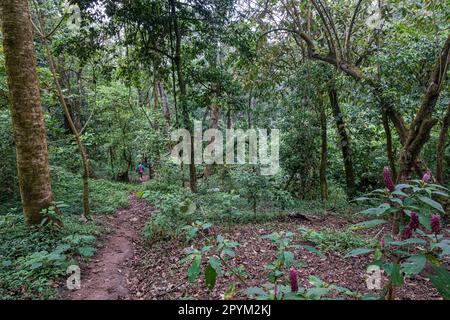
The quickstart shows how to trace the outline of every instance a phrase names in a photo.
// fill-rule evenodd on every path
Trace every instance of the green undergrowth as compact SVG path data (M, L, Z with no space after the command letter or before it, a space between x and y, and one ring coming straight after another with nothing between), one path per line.
M323 251L332 252L337 252L345 255L355 248L371 246L371 240L364 236L358 235L353 232L349 229L342 229L324 228L320 230L315 230L307 228L301 228L300 231L302 240L310 242L316 247Z
M82 211L82 183L81 176L72 174L58 167L52 167L52 185L54 193L60 207L62 227L52 224L42 226L28 227L25 223L21 209L18 204L15 208L3 209L0 214L0 299L50 299L57 298L56 284L59 279L66 277L65 271L69 265L78 265L80 261L88 259L95 254L95 242L100 235L104 234L107 230L96 217L102 214L109 214L114 212L118 209L129 205L128 197L130 192L136 190L136 186L102 180L90 180L90 195L93 220L86 223L79 222Z
M145 199L160 211L151 217L146 224L144 231L145 237L152 243L179 235L184 226L189 225L197 221L207 222L229 226L234 224L257 223L264 223L278 220L292 213L300 213L308 215L316 215L331 211L337 214L350 214L356 210L348 202L345 197L338 193L334 193L326 204L320 201L300 200L293 197L288 193L278 189L270 188L270 184L257 194L256 211L254 205L253 198L254 194L249 194L248 190L242 190L236 182L237 187L220 188L203 182L199 183L199 193L193 194L190 189L177 184L160 179L149 181L143 185L137 196Z

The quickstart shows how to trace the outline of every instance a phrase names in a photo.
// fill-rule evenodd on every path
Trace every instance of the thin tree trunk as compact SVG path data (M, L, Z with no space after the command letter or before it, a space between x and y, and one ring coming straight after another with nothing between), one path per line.
M387 114L385 110L383 110L382 113L382 121L386 137L386 150L390 168L391 168L392 176L395 177L397 176L394 155L392 147L392 136L388 118Z
M165 92L163 83L160 81L158 81L157 85L159 94L161 98L163 110L163 114L166 120L167 127L170 127L171 121L171 117L170 110L169 106L168 99L166 92Z
M328 151L327 138L327 122L325 108L321 106L320 109L320 115L321 137L321 149L320 172L320 181L321 197L324 202L328 199L328 187L326 174L327 166Z
M211 118L210 119L210 129L217 129L218 127L219 113L219 108L217 105L213 104L210 109ZM208 164L205 169L204 176L205 178L209 177L212 173L212 168L213 168L211 164ZM208 142L208 145L214 143L215 139L213 136Z
M170 0L171 6L171 11L173 23L175 34L175 55L174 60L176 68L179 88L180 90L180 100L182 116L183 121L185 128L191 128L187 106L187 91L183 73L182 69L181 50L181 38L182 38L180 29L176 15L176 6L174 0ZM189 166L190 188L193 193L197 193L197 186L196 167L194 161L194 149L195 148L191 147L191 160ZM194 146L193 139L193 135L191 135L191 146Z
M228 100L227 111L227 129L231 129L232 127L232 106L230 102Z
M39 224L42 219L41 211L52 205L53 197L48 160L48 154L46 132L41 104L38 76L36 70L36 55L34 46L31 20L27 0L9 0L0 2L1 20L7 79L9 89L13 131L16 148L16 157L19 185L23 211L28 224Z
M437 161L436 168L436 179L440 184L444 184L445 181L444 176L444 164L445 148L448 135L448 131L450 126L450 103L449 103L443 120L440 132L439 137L436 154Z
M54 81L58 96L64 112L79 149L82 161L83 169L83 211L86 218L90 217L89 190L89 160L84 146L81 140L80 134L75 125L72 118L62 91L61 86L58 79L56 65L52 56L47 38L44 34L41 34L42 42L47 54L47 58ZM45 30L44 23L40 14L38 6L35 1L36 11L39 21L41 33Z
M350 196L354 195L355 191L355 184L354 171L352 161L350 142L347 132L344 119L338 101L337 92L334 87L329 89L329 96L333 114L337 128L338 133L340 137L340 142L344 165L346 181L348 192Z
M65 70L64 66L65 62L63 58L57 58L55 64L56 70L59 76L59 81L62 91L66 92L65 101L73 122L79 133L82 127L80 114L81 112L80 100L78 103L67 97L67 95L70 95L72 90L70 80L70 73ZM65 127L68 132L71 132L69 121L65 115L64 120ZM78 83L78 95L80 95L80 83ZM77 73L77 82L81 81Z

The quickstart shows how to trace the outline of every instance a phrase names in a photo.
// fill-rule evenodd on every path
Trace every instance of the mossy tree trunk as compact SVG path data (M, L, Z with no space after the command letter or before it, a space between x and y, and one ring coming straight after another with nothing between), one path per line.
M26 220L30 224L38 224L42 221L41 211L49 207L53 200L53 195L51 185L45 124L42 109L38 78L36 70L36 55L34 46L31 20L27 0L2 0L0 4L1 19L7 78L10 95L13 131L16 148L18 178L23 210Z

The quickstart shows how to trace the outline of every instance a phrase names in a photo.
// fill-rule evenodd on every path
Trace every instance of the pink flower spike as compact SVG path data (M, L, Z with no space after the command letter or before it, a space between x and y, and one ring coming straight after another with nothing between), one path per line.
M411 238L412 234L412 229L410 225L408 223L408 226L407 224L403 230L402 235L402 239L405 240Z
M410 219L410 223L409 223L411 227L414 231L420 226L419 217L417 213L413 211L411 213Z
M423 176L422 180L424 183L428 183L430 180L432 176L431 172L429 171L427 171Z
M386 188L391 192L395 190L395 186L392 179L390 168L387 166L385 166L383 172L384 180Z
M440 233L441 229L440 220L440 216L438 215L432 215L430 219L430 223L433 233L438 234Z
M289 276L290 276L291 292L296 293L297 293L298 289L298 276L297 272L293 266L291 266Z

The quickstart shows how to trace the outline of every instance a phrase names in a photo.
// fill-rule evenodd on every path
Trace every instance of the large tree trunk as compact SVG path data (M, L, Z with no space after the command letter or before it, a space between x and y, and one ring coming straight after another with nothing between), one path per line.
M439 137L436 154L437 161L436 168L436 178L439 183L444 184L444 164L445 148L448 135L448 131L450 126L450 103L449 103L443 120L440 132Z
M413 121L407 138L401 153L400 166L400 171L398 177L398 181L405 181L409 180L417 160L422 149L425 144L429 139L431 130L439 120L432 117L433 112L441 91L447 72L450 61L450 35L449 35L440 54L437 62L431 74L425 94L424 94L420 108Z
M340 137L340 145L342 153L344 165L346 181L348 192L350 196L354 195L355 191L355 184L354 171L352 161L352 157L349 137L348 136L344 119L339 104L336 89L333 87L329 89L329 94L330 102L338 133Z
M328 199L328 187L326 174L327 166L328 151L327 138L327 121L325 109L323 106L320 106L320 115L321 137L321 149L320 172L319 170L320 178L320 183L321 197L324 202Z
M32 28L27 0L2 0L0 6L7 79L10 93L10 104L14 137L16 148L17 165L19 185L21 194L23 211L27 222L31 224L39 224L42 218L41 210L48 208L53 200L49 167L46 134L40 96L39 85L36 69L36 58L33 40Z

